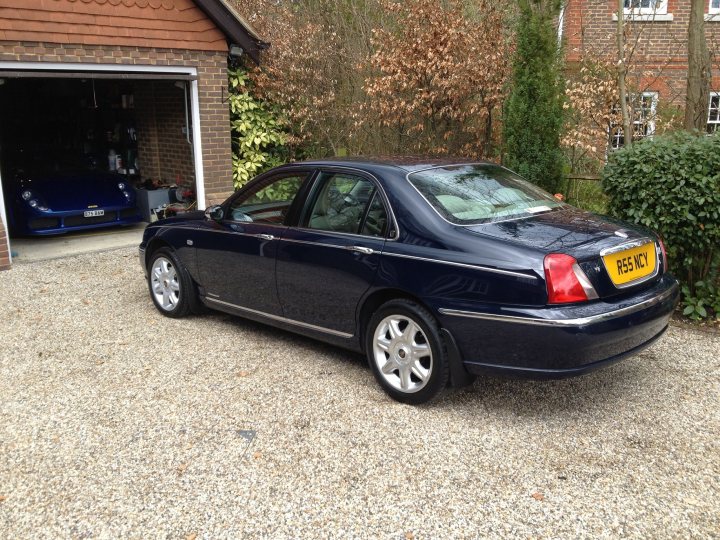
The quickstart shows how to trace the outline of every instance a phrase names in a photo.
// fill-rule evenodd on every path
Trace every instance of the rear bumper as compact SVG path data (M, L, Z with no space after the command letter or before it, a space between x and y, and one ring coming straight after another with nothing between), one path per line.
M667 274L650 289L616 302L596 302L585 305L506 311L498 313L440 309L441 323L455 338L468 372L498 371L530 377L563 377L581 374L614 362L637 352L650 344L666 330L669 319L679 299L679 288L675 279Z
M610 365L637 353L651 345L662 336L667 329L667 324L658 334L628 350L606 359L572 367L558 368L537 368L489 364L478 362L464 362L465 370L474 375L479 375L485 373L493 373L532 379L558 379L582 375Z

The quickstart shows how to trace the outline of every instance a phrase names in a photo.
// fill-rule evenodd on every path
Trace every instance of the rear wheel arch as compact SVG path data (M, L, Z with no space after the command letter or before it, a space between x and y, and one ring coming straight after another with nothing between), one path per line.
M432 310L417 297L400 289L388 288L375 291L366 297L363 302L358 314L358 335L360 339L360 344L364 352L367 326L372 316L378 308L390 300L403 299L411 301L421 306L432 314Z
M362 352L366 354L367 332L367 327L374 313L384 304L392 300L401 299L410 301L425 309L434 319L437 323L450 366L450 385L454 387L463 387L473 383L475 377L469 374L465 368L458 348L452 333L443 327L431 308L417 297L401 289L388 288L375 291L364 300L360 309L358 319L358 335Z

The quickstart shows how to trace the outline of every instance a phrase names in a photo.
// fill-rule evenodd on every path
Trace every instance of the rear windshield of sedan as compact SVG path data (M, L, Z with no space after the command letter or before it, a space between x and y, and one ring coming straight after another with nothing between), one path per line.
M410 174L408 178L413 185L435 209L444 218L454 224L469 225L515 218L551 211L566 206L549 194L531 184L505 168L490 164L472 164L470 165L457 165L434 168Z

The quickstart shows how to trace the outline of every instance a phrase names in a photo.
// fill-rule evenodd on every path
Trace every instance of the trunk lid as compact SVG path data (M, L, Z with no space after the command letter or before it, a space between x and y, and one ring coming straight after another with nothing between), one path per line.
M653 284L664 271L657 250L657 236L649 230L608 217L596 215L573 207L565 206L556 210L520 219L482 224L466 227L470 232L534 248L545 254L552 253L562 253L570 255L576 259L601 298L621 294L631 290L635 291ZM636 284L627 284L615 285L608 272L601 253L617 252L641 243L645 239L654 243L651 257L655 258L656 271L649 277L638 279Z

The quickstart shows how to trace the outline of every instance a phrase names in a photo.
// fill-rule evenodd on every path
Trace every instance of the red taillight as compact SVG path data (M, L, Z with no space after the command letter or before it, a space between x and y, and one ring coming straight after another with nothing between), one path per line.
M666 250L664 243L660 238L658 239L661 252L662 256L663 272L666 272L668 269L668 262Z
M548 254L544 260L544 266L549 304L556 304L576 302L582 302L598 298L596 291L573 257L565 254Z

